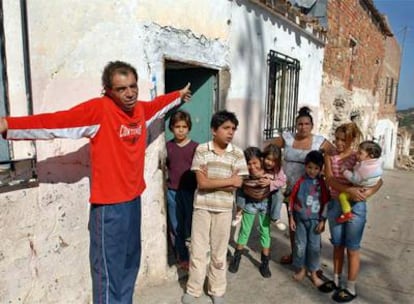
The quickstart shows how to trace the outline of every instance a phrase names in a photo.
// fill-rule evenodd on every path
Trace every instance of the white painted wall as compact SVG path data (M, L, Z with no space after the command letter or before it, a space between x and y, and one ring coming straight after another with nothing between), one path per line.
M397 138L398 122L394 122L388 119L383 119L378 121L376 126L375 133L375 138L379 145L381 146L382 150L383 165L385 169L393 169L395 161L397 142Z
M265 123L265 112L267 81L267 55L271 49L299 60L301 65L299 85L299 107L305 105L310 106L314 111L315 127L317 131L319 124L319 99L322 81L322 69L324 50L322 43L312 37L292 23L274 15L262 8L246 9L246 1L232 2L232 18L229 41L230 51L231 85L227 102L227 108L237 113L241 123L236 134L235 142L244 147L252 145L261 146L263 138L263 131Z
M82 101L99 95L101 91L100 75L106 62L113 60L124 60L136 66L139 74L140 99L149 99L151 86L150 77L155 74L160 81L157 85L159 94L164 91L164 58L189 61L217 68L227 65L225 39L227 26L228 2L205 1L193 8L190 1L119 1L110 3L97 0L87 1L44 1L28 2L33 98L34 113L48 112L66 109ZM2 243L0 247L0 302L49 303L86 303L91 301L88 249L89 243L87 230L89 186L89 162L87 140L55 140L37 143L38 166L40 185L36 188L0 194L0 218ZM143 220L142 235L143 243L142 264L138 286L153 284L162 280L176 278L176 269L167 267L166 216L163 192L163 176L159 166L160 151L165 143L161 135L147 150L147 159L145 173L148 187L143 196ZM9 88L12 115L22 115L26 106L21 44L20 8L17 1L3 0L7 49ZM199 22L201 18L211 21L208 27L205 22Z
M307 35L295 33L298 29L263 12L245 7L246 1L205 0L201 1L177 0L60 1L38 0L28 2L29 29L34 113L41 113L66 109L82 101L99 95L101 91L100 76L105 64L112 60L124 60L137 67L139 75L140 99L149 99L152 87L151 76L156 74L159 95L164 91L164 58L186 61L217 69L230 68L231 84L226 107L239 115L241 126L235 142L241 145L257 145L261 142L264 119L263 115L266 87L266 57L270 48L301 60L302 65L299 96L301 105L306 104L318 108L322 68L323 48ZM0 238L0 302L53 303L89 303L91 298L88 252L88 242L89 152L87 140L56 140L37 143L39 187L0 194ZM161 135L147 149L145 175L148 187L143 195L142 264L137 287L141 288L147 284L154 284L166 279L176 279L175 267L168 268L166 257L166 214L163 191L163 175L159 165L161 151L165 143ZM19 37L20 29L20 1L3 0L6 37L10 98L12 116L25 114L21 41Z

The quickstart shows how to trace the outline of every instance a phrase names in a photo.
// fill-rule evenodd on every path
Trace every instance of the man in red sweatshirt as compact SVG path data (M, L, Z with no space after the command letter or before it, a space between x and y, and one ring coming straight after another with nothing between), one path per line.
M191 94L188 83L183 89L156 98L151 102L138 101L138 76L135 68L128 63L116 61L107 64L103 71L102 80L104 96L91 99L65 111L21 117L10 117L0 118L0 131L5 139L14 140L68 138L79 138L86 137L90 139L91 177L90 202L91 206L89 221L90 241L90 261L94 303L132 303L134 287L140 265L141 247L141 195L145 188L144 173L144 166L146 142L146 128L151 122L179 104L190 100Z

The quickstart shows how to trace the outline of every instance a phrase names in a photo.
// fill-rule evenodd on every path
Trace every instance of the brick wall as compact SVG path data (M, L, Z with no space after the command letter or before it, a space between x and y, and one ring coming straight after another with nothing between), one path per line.
M384 19L369 0L329 0L327 7L328 26L327 33L327 42L325 46L324 71L321 95L321 108L324 114L319 132L332 137L336 127L353 119L359 126L367 139L374 138L379 115L380 99L383 88L385 45L386 39L392 35L389 28Z
M349 89L356 87L363 89L369 89L376 92L378 88L379 74L381 67L381 60L384 56L384 37L378 24L361 2L357 0L332 0L328 2L327 10L328 14L328 41L325 50L324 72L337 79L343 82L345 86Z

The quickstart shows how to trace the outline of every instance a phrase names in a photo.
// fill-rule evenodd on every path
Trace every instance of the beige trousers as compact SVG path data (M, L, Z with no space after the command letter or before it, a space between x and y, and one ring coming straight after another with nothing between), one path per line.
M212 296L223 296L226 290L227 280L226 281L227 265L227 252L231 226L232 212L216 212L200 209L194 209L192 223L190 258L189 278L187 284L187 293L193 296L197 297L201 296L207 271L208 283L208 294ZM210 252L210 263L208 256Z

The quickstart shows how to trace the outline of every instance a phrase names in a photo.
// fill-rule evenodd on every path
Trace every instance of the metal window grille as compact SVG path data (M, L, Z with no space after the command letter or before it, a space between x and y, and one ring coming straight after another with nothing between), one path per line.
M385 94L385 104L393 104L396 102L398 86L398 82L393 78L391 77L386 77Z
M267 91L266 114L266 119L264 133L265 139L273 138L279 133L283 131L294 131L295 125L295 113L297 112L298 102L299 75L300 67L300 63L298 60L272 50L268 54L267 62L268 64L268 82Z

